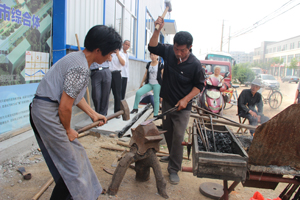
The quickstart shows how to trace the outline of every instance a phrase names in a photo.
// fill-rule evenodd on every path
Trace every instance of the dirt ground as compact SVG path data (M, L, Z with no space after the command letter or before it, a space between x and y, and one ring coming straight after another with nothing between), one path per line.
M16 161L12 159L0 165L0 199L11 199L22 200L31 199L47 181L51 176L40 152L34 150L31 154L21 159ZM94 169L103 188L107 189L110 183L112 176L104 171L103 168L114 169L110 166L120 152L103 149L101 146L117 146L118 138L110 138L108 135L104 135L99 138L92 136L86 136L79 139L82 144L85 148ZM116 196L101 195L98 200L113 199L123 200L132 199L143 199L147 200L164 199L157 194L156 184L153 172L151 171L150 180L142 183L135 181L135 173L133 169L128 169L123 180ZM204 197L199 191L200 184L207 182L212 182L222 184L222 180L209 179L196 177L191 173L183 172L179 172L180 182L177 186L169 183L166 163L161 163L162 171L167 183L167 193L170 199L178 200L183 199L198 199L205 200L210 198ZM235 200L248 200L257 191L261 192L265 198L277 198L286 185L281 183L277 186L276 190L272 190L255 188L244 188L240 183L230 195L228 199ZM281 83L281 91L283 95L283 102L280 108L276 110L271 109L269 105L264 105L264 113L270 118L291 104L293 101L297 85L292 83ZM23 179L21 175L15 170L20 166L24 166L26 170L32 174L32 179L27 181ZM237 111L235 107L224 111L224 116L237 121L238 119L236 115ZM39 199L49 199L55 184L53 182L49 188L45 191ZM192 161L184 160L182 166L192 166ZM166 151L166 146L162 144L161 149ZM246 88L242 86L238 90L238 92Z

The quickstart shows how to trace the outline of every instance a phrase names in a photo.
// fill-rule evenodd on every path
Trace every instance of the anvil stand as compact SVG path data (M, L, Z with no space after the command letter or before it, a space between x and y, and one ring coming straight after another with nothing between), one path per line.
M150 167L152 167L155 175L157 189L159 194L163 197L167 199L168 197L166 190L166 182L162 174L161 168L158 160L156 154L159 150L159 143L163 138L159 135L165 132L159 132L156 126L152 123L144 126L140 125L136 128L132 129L132 137L130 143L130 152L126 153L124 157L120 161L113 175L112 180L108 189L107 193L110 195L116 195L126 172L131 163L132 165L135 161L136 181L144 182L150 179Z

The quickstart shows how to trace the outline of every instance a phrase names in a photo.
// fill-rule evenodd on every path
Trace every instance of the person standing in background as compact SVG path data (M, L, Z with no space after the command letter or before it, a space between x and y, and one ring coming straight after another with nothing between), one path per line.
M108 60L101 64L99 64L95 62L90 66L91 73L90 78L91 76L92 94L92 98L95 108L96 112L105 116L107 115L108 108L109 102L109 97L111 86L111 77L112 77L111 73L109 69L109 63L112 59L111 55Z
M121 71L122 69L125 65L125 61L126 59L124 54L118 50L114 53L112 55L112 60L109 64L109 68L111 72L112 77L111 82L111 88L114 98L114 112L118 112L120 110L121 100L121 94L122 82ZM120 118L120 115L119 117L116 118Z
M121 51L124 54L125 58L125 63L124 67L123 67L121 72L122 78L122 83L121 94L121 98L122 100L125 99L126 90L127 86L127 83L129 79L129 54L127 52L130 47L130 42L129 40L125 40L123 44L123 47Z

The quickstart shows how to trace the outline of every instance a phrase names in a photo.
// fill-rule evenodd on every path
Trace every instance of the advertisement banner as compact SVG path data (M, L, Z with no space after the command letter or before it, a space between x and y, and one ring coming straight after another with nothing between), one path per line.
M29 124L28 115L28 106L32 99L36 90L38 84L50 67L52 31L52 12L53 0L2 0L0 3L0 134L20 128Z

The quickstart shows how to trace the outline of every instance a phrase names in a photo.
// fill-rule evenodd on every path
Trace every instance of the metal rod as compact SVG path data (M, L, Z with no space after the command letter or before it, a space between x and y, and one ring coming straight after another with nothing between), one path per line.
M214 148L214 152L216 152L217 151L215 137L213 126L212 120L212 116L210 115L209 114L210 119L210 123L211 125L213 138Z
M203 118L202 121L203 127L205 135L205 136L207 143L208 147L208 151L210 151L210 147L208 139L206 130Z
M209 151L209 147L207 142L206 139L204 129L203 131L202 126L200 121L198 118L198 125L200 128L201 132L203 136L204 141L206 146L207 151Z
M193 107L208 113L218 117L221 118L225 119L231 122L239 124L239 123L228 118L222 116L209 111L210 110L205 109L195 105L192 105Z
M213 118L213 122L223 124L232 126L245 128L251 130L255 130L256 128L256 126L249 125L237 123L236 121L235 123L227 122L228 121ZM198 118L199 119L203 119L207 121L211 120L208 118L210 117L205 117L194 114L191 114L190 117Z
M206 142L204 138L202 133L202 129L201 129L196 121L196 120L195 118L195 123L198 131L199 133L199 135L206 150L207 152L208 150L208 149L206 145Z
M290 183L298 185L300 185L300 181L298 180L293 179L289 178L282 178L266 176L262 175L263 176L259 175L250 174L248 180L254 180L263 181L274 182L278 183L279 182L286 183Z

